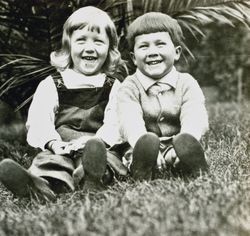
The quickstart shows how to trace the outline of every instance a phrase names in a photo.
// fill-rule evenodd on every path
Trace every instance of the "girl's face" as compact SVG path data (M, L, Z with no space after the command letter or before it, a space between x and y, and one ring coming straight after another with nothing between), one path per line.
M179 46L175 47L170 36L168 32L155 32L157 33L152 33L140 35L135 38L134 52L132 55L135 64L140 71L147 76L153 79L157 80L163 77L168 73L169 73L173 66L175 61L179 59L181 52L181 47Z
M88 26L83 27L85 28L75 30L72 34L71 39L71 56L73 63L73 70L86 75L94 75L100 73L105 62L107 58L109 50L109 39L104 29L100 28L99 34L96 30L91 31Z

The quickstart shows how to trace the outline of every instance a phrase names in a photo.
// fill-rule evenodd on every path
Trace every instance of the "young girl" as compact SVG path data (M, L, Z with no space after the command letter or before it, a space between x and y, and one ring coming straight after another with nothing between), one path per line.
M0 163L0 181L13 193L20 196L28 196L30 191L43 198L54 198L54 193L64 190L65 186L71 190L75 190L74 176L78 176L78 181L83 177L83 173L78 171L82 163L87 178L99 183L106 170L106 147L100 139L93 137L102 124L105 109L112 86L116 86L120 83L112 77L118 66L123 65L118 48L118 41L115 27L110 17L100 9L93 7L83 7L72 14L64 24L61 50L51 53L51 64L56 67L58 72L48 77L39 84L29 110L27 124L27 142L33 147L42 149L42 152L35 157L28 171L12 160L6 159Z

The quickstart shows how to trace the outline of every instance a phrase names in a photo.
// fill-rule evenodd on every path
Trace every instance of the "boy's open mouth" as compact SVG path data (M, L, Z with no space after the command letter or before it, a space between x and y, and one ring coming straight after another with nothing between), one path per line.
M147 64L150 65L154 65L158 64L162 62L162 60L156 60L152 61L148 61Z

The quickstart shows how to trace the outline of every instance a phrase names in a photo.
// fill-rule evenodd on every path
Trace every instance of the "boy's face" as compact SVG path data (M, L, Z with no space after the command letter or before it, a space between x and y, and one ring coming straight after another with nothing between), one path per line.
M88 26L84 27L85 28L75 30L72 34L71 39L71 56L73 63L73 69L78 72L87 75L93 75L97 74L101 71L104 64L106 60L109 50L109 39L104 29L100 28L99 34L96 30L93 31L89 30Z
M157 80L163 77L168 73L169 73L173 66L175 61L179 59L181 52L181 47L179 46L175 47L170 36L168 32L155 32L157 33L152 33L140 35L135 37L134 53L132 53L132 57L135 64L140 71L145 75L153 79Z

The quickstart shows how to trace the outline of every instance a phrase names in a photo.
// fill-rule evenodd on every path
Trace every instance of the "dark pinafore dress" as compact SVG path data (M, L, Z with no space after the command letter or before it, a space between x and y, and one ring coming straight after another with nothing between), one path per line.
M80 137L84 135L95 135L96 131L103 125L104 111L109 98L109 94L113 85L115 79L107 76L103 87L97 88L95 87L75 89L68 89L64 84L61 74L58 72L52 75L52 77L57 89L59 101L59 107L56 115L55 126L63 141L69 141ZM75 190L72 174L75 169L80 163L79 158L68 156L57 155L48 150L47 150L40 153L35 157L29 170L34 175L46 178L49 180L54 179L64 182L71 190Z

